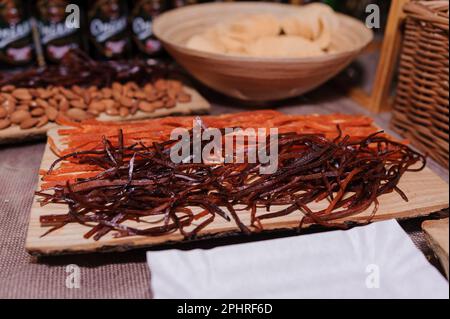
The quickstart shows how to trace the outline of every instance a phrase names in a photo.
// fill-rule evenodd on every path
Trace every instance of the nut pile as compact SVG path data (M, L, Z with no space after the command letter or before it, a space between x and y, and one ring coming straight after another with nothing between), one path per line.
M103 113L112 116L120 116L125 118L135 114L139 111L150 113L162 108L173 108L179 103L187 103L191 101L191 96L183 90L183 86L181 82L174 80L168 80L160 79L151 84L140 86L134 82L128 82L124 84L115 81L111 87L100 88L92 86L86 88L75 85L69 88L54 86L43 88L17 88L12 85L7 85L0 88L0 130L5 129L13 125L18 125L22 129L38 128L55 121L60 115L75 121L81 121L96 117Z

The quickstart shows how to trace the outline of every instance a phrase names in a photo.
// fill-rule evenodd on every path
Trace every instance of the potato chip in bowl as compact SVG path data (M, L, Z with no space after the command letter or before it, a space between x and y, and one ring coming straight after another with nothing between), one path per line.
M212 53L218 53L232 55L240 55L256 57L313 57L325 54L330 47L333 33L339 31L339 20L333 10L329 6L318 3L304 6L299 10L295 10L295 13L282 16L269 13L260 13L248 15L240 15L226 22L221 22L207 28L204 32L194 35L187 41L186 46L191 49Z

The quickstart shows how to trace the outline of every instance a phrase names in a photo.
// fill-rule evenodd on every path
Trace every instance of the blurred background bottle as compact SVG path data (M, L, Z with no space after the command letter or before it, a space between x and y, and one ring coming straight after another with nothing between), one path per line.
M153 20L166 9L166 1L158 0L135 0L132 4L130 19L130 23L133 41L140 56L149 57L154 57L160 55L162 51L162 46L159 40L153 35Z
M22 0L0 0L0 68L4 69L32 65L35 61L35 54L33 42L28 3Z
M73 4L80 5L79 1L67 0L37 0L35 10L37 25L39 33L40 43L45 59L47 63L58 63L65 54L72 49L80 49L83 47L82 42L82 33L81 28L77 28L71 27L66 24L66 19L69 13L66 13L66 9L69 4Z
M98 59L123 59L131 57L131 44L128 23L128 8L127 1L119 0L98 0L89 2L87 10L87 32L89 40L89 51L92 57Z

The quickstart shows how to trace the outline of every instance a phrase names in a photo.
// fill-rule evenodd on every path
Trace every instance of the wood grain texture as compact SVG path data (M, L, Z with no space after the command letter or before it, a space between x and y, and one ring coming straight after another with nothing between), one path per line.
M67 208L63 205L52 205L41 207L36 197L32 207L26 244L26 248L29 253L37 255L49 255L112 251L121 251L160 244L169 242L182 241L183 237L178 233L156 237L145 237L137 236L122 238L113 238L111 233L98 241L84 239L82 235L90 229L80 225L69 225L42 238L40 237L49 229L40 227L39 216L53 214L67 214ZM400 183L400 188L406 193L411 201L405 202L395 193L385 195L380 198L380 208L373 221L383 220L396 218L401 219L427 215L431 213L449 207L449 189L448 184L426 167L424 171L417 173L406 173ZM299 211L288 216L263 221L264 230L285 229L297 228L302 215ZM233 222L229 222L217 217L214 222L202 231L199 235L212 235L223 234L239 231ZM47 169L56 158L47 145L42 162L41 168ZM373 211L370 209L361 214L344 220L359 223L364 223ZM239 213L241 219L246 225L250 224L249 212ZM322 202L310 206L314 210L326 208L326 203ZM59 144L56 130L51 130L48 134ZM149 225L132 223L133 226L145 228ZM276 210L284 208L278 206Z
M176 60L198 80L209 87L229 96L242 100L253 101L273 101L300 95L317 87L336 75L350 63L372 40L373 36L371 31L362 23L355 19L339 14L341 29L339 33L333 35L332 48L337 52L318 57L304 58L267 58L243 57L209 53L186 48L185 44L191 37L204 31L207 27L234 17L239 14L269 13L279 16L286 16L295 12L299 8L294 6L272 3L256 3L215 3L190 6L168 12L158 17L154 23L154 33L160 39L167 50Z
M103 113L96 119L103 121L130 121L172 115L202 114L208 112L210 108L209 102L205 99L193 88L185 86L184 89L192 98L191 102L187 103L178 103L174 108L164 108L158 109L151 113L147 113L139 111L134 115L129 116L125 118L118 116L110 116ZM26 130L22 130L19 126L12 126L9 128L4 130L0 130L0 145L5 144L11 144L26 141L31 141L45 138L47 131L58 126L56 123L50 123L41 128L34 128Z
M440 261L445 271L447 278L449 278L449 218L439 220L432 220L426 221L422 224L422 228L431 247Z

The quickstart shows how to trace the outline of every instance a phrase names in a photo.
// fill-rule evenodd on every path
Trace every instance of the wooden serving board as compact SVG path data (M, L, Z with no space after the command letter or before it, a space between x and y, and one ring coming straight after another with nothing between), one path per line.
M158 109L151 113L147 113L139 111L134 115L129 116L125 118L118 116L110 116L103 113L96 119L103 121L130 121L172 115L202 114L208 112L210 108L209 102L204 98L193 88L186 86L183 88L187 93L191 95L191 101L188 103L178 103L174 108L164 108ZM50 123L40 128L34 128L26 130L22 130L19 126L12 126L8 129L0 130L0 145L5 144L9 144L17 142L34 140L45 137L47 131L58 126L56 123Z
M440 261L445 271L447 278L449 278L449 220L447 217L446 219L425 221L422 225L422 229L423 229L426 235L428 241L431 247Z
M41 227L39 219L41 215L62 214L67 214L67 207L63 205L50 205L41 207L36 197L32 207L26 244L26 249L30 254L39 255L51 255L110 251L121 251L171 242L184 241L183 237L179 232L157 237L147 237L137 236L121 238L114 238L112 232L98 241L91 239L84 239L83 235L91 228L76 224L70 224L44 237L40 237L49 229ZM397 193L387 194L379 198L380 204L379 210L372 220L403 219L424 216L449 207L449 185L429 169L427 168L419 173L408 173L404 175L399 185L409 198L409 202L405 202ZM265 230L284 229L290 229L298 227L302 215L299 211L288 216L262 221ZM228 222L217 216L213 223L200 232L200 235L222 235L239 231L234 222ZM47 170L56 158L48 144L43 157L41 168ZM359 223L365 223L373 211L370 209L358 215L344 220ZM59 148L64 148L59 142L59 137L55 129L48 132ZM239 217L246 225L250 224L250 213L242 212ZM322 202L310 206L314 210L326 208L326 202ZM132 226L146 228L154 226L143 223L137 224L133 222ZM285 207L276 207L277 211ZM196 213L202 212L199 208Z

